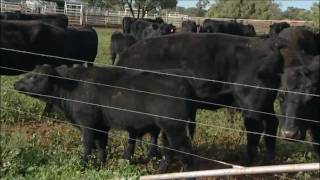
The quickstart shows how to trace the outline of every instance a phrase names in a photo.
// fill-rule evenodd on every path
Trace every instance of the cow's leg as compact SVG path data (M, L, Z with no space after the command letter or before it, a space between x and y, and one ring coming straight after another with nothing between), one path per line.
M115 62L117 54L115 53L111 53L112 66L113 65L115 64Z
M92 150L93 149L95 145L94 144L94 140L95 136L94 135L94 131L84 128L82 129L83 131L83 160L85 164L87 164L89 159L89 155L91 154Z
M87 67L92 67L94 63L94 60L90 62L85 63L87 64Z
M313 142L320 144L320 126L315 125L315 127L311 128L311 134ZM315 151L319 156L320 159L320 145L313 145Z
M190 155L192 152L192 148L191 139L187 134L187 129L185 128L183 128L178 131L171 131L167 133L167 136L170 146L173 149L179 151L179 152L175 153L180 161L182 162L184 172L185 171L189 171L193 170L193 159ZM185 152L183 153L179 153L181 152Z
M135 132L131 131L130 130L128 140L127 147L124 152L123 157L124 159L131 160L131 159L134 154L135 147L137 135Z
M267 151L264 158L263 163L264 164L266 165L272 163L273 159L274 160L275 155L276 137L264 136L265 143L266 145L266 149ZM278 119L274 116L267 116L265 119L266 125L265 129L265 133L270 135L275 136L277 135L278 123L279 125Z
M42 117L46 117L48 115L52 112L53 106L51 103L46 103L46 105L43 111L42 116Z
M191 110L191 114L190 117L191 117L189 121L192 123L188 123L189 133L190 138L191 136L191 140L193 139L195 131L196 125L195 121L196 117L196 109L198 108L194 108Z
M248 117L246 117L245 120L245 124L247 132L247 152L245 158L245 165L249 165L252 164L257 153L257 150L261 134L254 134L249 132L251 132L262 133L264 129L263 126L263 122L260 120L255 119Z
M157 145L158 141L158 137L160 133L160 129L158 129L151 132L151 141L149 147L148 157L150 158L152 157L156 157L158 153L158 149Z
M98 155L97 153L98 161L99 165L103 165L106 161L107 152L106 150L108 143L108 130L105 132L95 132L96 147L98 152L97 151Z
M163 131L162 139L163 137L163 156L158 169L158 173L163 173L167 172L167 170L169 165L172 161L173 156L173 152L170 150L168 149L172 148L168 142L167 136Z

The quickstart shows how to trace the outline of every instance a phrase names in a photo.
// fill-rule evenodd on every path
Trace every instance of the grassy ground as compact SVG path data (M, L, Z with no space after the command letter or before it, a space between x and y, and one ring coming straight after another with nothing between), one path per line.
M81 165L82 146L79 131L70 125L45 118L39 118L44 107L44 103L12 91L6 89L12 89L14 82L21 77L1 77L1 126L0 143L1 147L0 170L0 177L3 179L118 179L122 178L131 179L137 179L142 175L155 173L160 159L155 158L148 162L143 162L147 150L147 146L143 144L137 147L137 151L132 164L120 157L126 144L127 133L116 131L111 131L109 138L108 159L106 165L100 168L96 167L94 163L95 156L93 156L89 167L84 170ZM196 135L193 141L194 148L197 155L240 165L241 157L245 149L245 137L243 133L213 127L197 126ZM277 156L275 164L315 162L319 161L310 145L294 143L279 140L277 146ZM199 111L197 114L197 122L238 129L244 129L241 115L235 112L222 109L215 112L205 111ZM111 33L115 29L108 29L96 28L99 35L99 51L97 57L99 63L110 64L109 47L109 41ZM198 169L226 168L227 167L216 163L195 158ZM311 173L280 174L282 176L302 179L319 177L320 172L315 172ZM251 176L244 178L274 179L274 176ZM52 117L59 120L64 118L54 113ZM177 167L173 166L171 171L178 171ZM263 152L264 148L263 144L259 147ZM148 141L148 136L143 140Z

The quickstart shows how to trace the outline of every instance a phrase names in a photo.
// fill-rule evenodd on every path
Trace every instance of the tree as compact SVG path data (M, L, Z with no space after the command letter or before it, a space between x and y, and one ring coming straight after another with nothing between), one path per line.
M118 0L85 0L88 4L95 7L108 8L112 8L116 7L120 5L120 1Z
M319 31L320 29L320 16L319 11L320 7L320 3L314 3L310 10L310 11L309 15L308 20L312 21L308 24L313 28L314 31Z
M261 19L280 19L281 15L281 11L278 4L273 2L273 0L239 0L215 0L215 2L210 8L208 12L208 16L210 17L227 18L240 18Z
M145 16L145 12L149 12L155 10L155 9L158 11L162 9L171 9L175 8L177 4L177 0L120 0L123 5L127 4L129 8L133 17L135 17L133 10L133 7L136 7L138 10L138 17L136 18L142 18Z
M183 7L178 6L176 9L176 11L180 13L181 14L185 14L186 9L187 8Z
M310 11L304 9L292 7L288 7L286 11L283 12L283 18L295 20L307 20L307 19L310 15Z
M198 0L197 4L196 5L196 6L198 10L198 16L203 16L203 8L204 10L209 3L209 0Z

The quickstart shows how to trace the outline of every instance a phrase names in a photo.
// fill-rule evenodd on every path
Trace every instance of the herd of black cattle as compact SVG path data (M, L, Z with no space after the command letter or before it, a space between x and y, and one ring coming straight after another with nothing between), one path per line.
M244 164L251 165L256 157L260 137L263 132L273 136L264 136L266 147L263 163L271 163L275 156L276 137L279 121L281 125L280 135L292 139L305 139L306 131L310 129L313 142L320 143L319 99L319 34L310 31L304 27L291 27L286 23L278 23L271 25L269 35L257 36L252 25L245 25L232 21L219 21L207 19L201 26L192 21L183 21L181 32L176 32L175 26L165 23L160 17L154 20L144 19L123 18L123 33L117 32L113 33L111 39L111 51L113 63L115 63L116 55L120 56L114 67L98 67L92 65L97 53L98 40L97 33L91 27L67 28L68 20L64 15L28 15L17 12L1 13L1 75L18 75L33 70L15 84L15 89L20 92L39 99L47 103L47 107L53 105L59 108L72 123L80 125L83 138L84 151L83 158L86 162L93 149L98 149L98 161L103 164L106 159L107 133L110 128L125 130L129 133L128 145L123 156L128 159L133 156L136 138L140 138L146 133L151 133L151 143L156 145L159 132L163 134L163 143L165 147L192 154L192 138L194 134L197 109L215 110L227 106L233 106L242 109L247 132L247 150ZM181 162L185 171L193 170L193 160L191 156L163 148L163 155L158 172L165 172L176 155ZM278 95L282 117L275 117L274 102ZM149 156L157 154L157 147L150 144ZM121 67L149 70L144 72L126 69ZM316 152L320 154L320 145L314 145ZM80 65L87 61L87 66ZM151 74L150 70L159 72ZM124 88L110 87L110 85ZM274 89L285 90L279 92ZM62 59L55 56L66 57ZM87 127L99 130L95 131Z

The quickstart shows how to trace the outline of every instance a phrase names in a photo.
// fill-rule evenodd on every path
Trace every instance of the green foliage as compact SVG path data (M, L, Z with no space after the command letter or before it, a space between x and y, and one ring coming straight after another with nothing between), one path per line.
M308 20L308 19L310 15L310 11L304 9L292 7L288 7L286 11L283 12L283 18L293 20Z
M206 15L207 11L204 9L199 10L198 8L193 7L187 8L181 7L177 7L177 9L176 9L179 13L187 15L191 17L202 17Z
M254 0L215 0L215 2L210 8L208 12L208 16L210 17L225 18L232 18L263 19L279 19L281 16L281 11L278 4L275 3L271 0L258 1Z
M320 13L319 11L320 7L320 3L314 3L312 7L311 7L309 19L312 22L308 24L313 28L314 31L320 31Z
M30 136L25 131L8 134L0 134L1 155L1 166L0 173L1 179L70 179L74 180L81 179L113 179L130 178L137 179L144 171L132 165L125 161L110 162L110 167L101 169L97 168L93 161L90 162L89 167L85 170L83 169L80 156L81 150L80 145L79 148L73 149L64 143L56 144L53 141L52 144L46 145L41 141L45 140L38 133L34 133ZM65 141L76 141L80 143L78 137L71 136L71 138L77 138L75 139L70 139L69 134L65 134L61 137ZM52 136L46 138L52 140L56 137Z
M136 7L138 10L138 18L142 17L143 18L145 14L145 12L152 12L156 11L158 12L164 9L173 9L175 8L177 4L177 0L122 0L123 3L128 5L128 6L130 9L133 16L134 16L132 7Z
M198 0L197 4L196 5L198 12L197 16L201 17L205 15L205 11L204 10L209 3L209 0Z
M107 8L111 8L115 9L120 7L121 5L121 1L119 0L84 0L90 5L96 7Z

